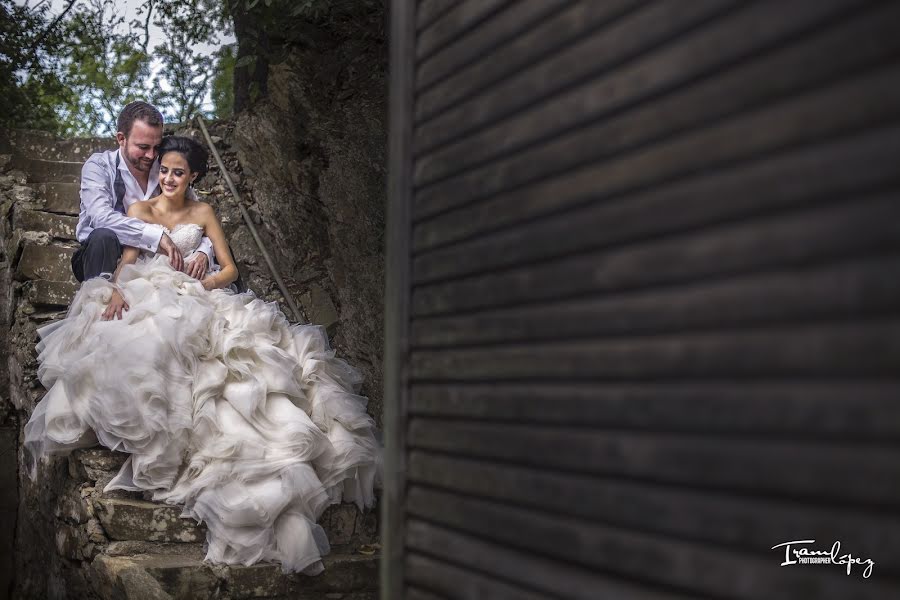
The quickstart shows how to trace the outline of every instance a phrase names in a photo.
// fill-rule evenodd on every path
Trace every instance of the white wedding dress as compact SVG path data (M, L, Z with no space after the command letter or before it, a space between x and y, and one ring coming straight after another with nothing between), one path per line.
M100 277L86 281L74 298L66 318L40 328L38 376L47 391L25 428L25 446L34 458L100 443L111 449L130 453L130 457L106 489L152 490L154 499L184 506L183 515L206 522L209 561L249 565L262 560L277 560L285 570L317 574L323 569L319 558L330 550L326 534L316 522L326 507L341 500L356 503L361 509L373 506L373 487L380 485L381 454L373 419L365 412L367 399L357 394L361 381L358 372L331 352L324 330L319 326L290 325L275 303L265 303L250 293L238 294L224 290L206 291L198 281L171 268L165 255L146 256L123 268L118 281L130 308L121 320L100 321L113 287ZM201 226L182 223L169 234L186 257L195 251L203 234Z

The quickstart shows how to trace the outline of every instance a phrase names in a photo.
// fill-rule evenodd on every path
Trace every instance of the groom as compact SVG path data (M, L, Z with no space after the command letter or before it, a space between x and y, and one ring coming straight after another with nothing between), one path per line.
M162 141L163 117L157 109L148 103L137 101L127 105L118 116L116 137L118 149L93 154L82 167L80 194L80 213L75 235L81 246L72 257L72 269L79 282L98 276L109 278L116 268L125 245L167 255L172 267L198 279L204 275L214 256L210 240L205 236L192 260L184 261L180 251L161 225L148 223L125 215L133 202L147 200L159 194L158 180L159 174L158 147ZM196 199L192 189L188 191L188 198Z

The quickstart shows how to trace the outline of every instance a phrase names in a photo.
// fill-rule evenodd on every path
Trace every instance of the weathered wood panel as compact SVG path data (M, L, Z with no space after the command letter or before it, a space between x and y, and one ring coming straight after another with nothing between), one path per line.
M873 579L862 585L838 571L820 573L814 578L805 577L796 570L773 570L768 559L724 548L711 548L685 541L668 539L613 527L582 525L580 532L593 553L592 558L602 564L605 573L596 569L580 571L569 561L552 561L540 556L534 545L552 544L547 531L560 526L559 522L541 527L539 522L520 520L520 530L491 529L492 533L504 535L506 539L488 542L468 534L411 518L408 539L411 548L431 548L434 554L456 562L473 563L483 561L503 568L506 563L523 565L517 570L504 570L503 574L514 581L520 581L539 589L563 588L565 598L595 599L609 593L612 597L673 598L665 591L654 594L647 589L633 590L624 582L613 588L614 576L651 582L659 585L717 597L737 597L794 600L799 597L814 598L838 594L853 598L884 599L897 592L899 586ZM536 536L528 540L532 548L523 551L515 542L524 543L522 531ZM580 535L577 528L568 532L574 536Z
M493 600L546 600L559 597L532 592L524 588L497 581L476 571L467 570L418 554L408 556L407 573L411 582L421 581L439 591L441 595L437 597L465 600L476 598L489 598Z
M461 381L575 379L622 380L649 379L679 379L702 376L731 378L832 376L845 377L886 377L897 374L897 366L900 362L900 316L889 319L784 326L610 339L547 342L524 345L496 345L444 350L416 350L411 359L411 378L424 381Z
M889 126L813 146L776 152L772 156L693 175L678 181L598 202L588 202L557 213L556 206L571 202L566 195L538 199L533 205L522 204L522 210L554 210L538 220L528 220L483 236L421 253L413 260L418 283L544 259L593 247L598 247L755 215L766 210L777 210L846 198L865 190L882 188L897 182L896 168L880 159L887 153L900 152L899 127ZM423 245L435 241L435 236L464 235L480 226L473 219L508 221L509 217L491 212L489 207L477 206L441 218L441 225L424 224L415 230L416 241ZM843 168L822 170L828 164L840 164Z
M415 10L415 27L416 31L420 31L433 23L456 5L461 0L421 0ZM409 11L410 7L408 6L404 9Z
M395 89L396 173L391 200L400 204L391 240L398 277L389 284L392 374L397 406L388 440L394 452L387 566L398 598L876 598L900 596L900 224L900 170L900 5L863 0L733 1L424 1L402 13L399 47L406 50ZM783 568L775 543L813 538L877 562L871 579L830 566Z
M733 115L766 101L783 97L821 84L841 74L849 74L883 59L886 53L900 50L897 32L900 28L900 7L891 2L886 8L850 21L835 30L827 30L804 43L798 42L779 52L770 53L661 98L648 105L640 105L612 119L607 119L500 160L480 165L443 181L428 193L438 194L451 188L455 199L464 197L472 201L620 153L631 150L652 141ZM866 31L873 41L841 52L849 37L857 37ZM498 131L498 138L490 143L505 143L509 138ZM461 160L455 157L449 162L457 171ZM789 63L791 70L778 70L778 65ZM822 55L835 56L834 60L822 61ZM479 151L474 143L467 153ZM419 161L418 169L422 169L424 161ZM428 198L423 188L421 197Z
M580 57L580 63L565 64L539 63L533 69L547 69L542 73L523 72L518 78L451 110L417 128L416 154L420 164L447 156L454 148L435 148L472 131L479 132L463 141L471 148L471 143L478 139L483 143L470 153L454 155L465 165L475 164L497 154L518 148L530 140L560 133L617 108L622 108L683 84L706 73L712 72L841 14L855 0L800 0L788 3L764 0L763 2L743 3L740 9L683 36L677 34L730 3L714 2L664 3L673 13L659 21L663 29L654 37L645 38L643 22L624 31L616 31L615 42L611 47L598 47ZM566 74L587 61L583 69L608 61L610 68L636 54L641 57L571 88ZM417 218L433 210L417 197ZM688 7L708 6L707 12L696 15ZM694 16L695 20L682 23L681 13ZM672 43L657 47L656 41L675 39ZM486 136L502 130L507 138L496 134L489 142ZM608 33L590 39L607 40L613 35ZM619 46L630 50L620 56ZM734 34L736 29L745 33L738 38ZM670 19L674 29L664 29ZM653 50L642 55L640 49ZM420 156L428 150L430 157Z
M571 0L519 0L511 4L469 35L455 41L439 53L420 63L417 68L416 81L420 96L424 89L444 77L454 74L471 62L488 54L508 40L512 39L526 29L560 8L570 4Z
M447 600L448 597L439 595L431 591L416 587L413 584L406 587L406 595L404 596L406 600Z
M441 16L431 25L417 34L416 41L416 57L417 61L423 61L448 44L509 4L513 0L464 0L451 8Z
M609 524L622 529L633 529L664 537L690 540L699 544L733 548L766 557L777 539L800 539L812 532L824 538L840 539L870 556L887 557L877 563L889 576L897 573L896 536L897 520L879 513L837 506L816 506L791 500L779 501L703 489L699 490L647 482L585 476L540 470L507 464L437 455L418 451L412 455L410 477L415 483L410 492L411 512L427 516L432 521L454 524L460 509L448 508L437 516L434 509L447 505L447 499L421 496L428 492L446 495L448 490L467 496L452 496L461 508L476 499L490 499L490 506L472 512L471 521L478 521L480 513L496 511L501 506L514 513L516 507L529 507L523 514L567 516L571 520ZM481 534L490 537L495 528L485 527ZM557 555L564 555L569 549L561 547L553 549Z
M900 502L900 481L897 476L900 463L900 450L886 444L875 453L870 447L852 444L797 442L768 439L750 440L659 433L586 431L578 429L414 418L410 426L410 447L577 473L644 479L651 481L801 498L811 501L832 501L865 506L878 505L889 508Z
M484 201L461 207L454 216L457 221L468 219L469 227L459 233L444 219L436 219L443 233L431 233L437 243L444 243L468 235L492 230L509 224L543 216L551 204L556 210L589 201L598 201L633 190L671 182L681 177L729 166L738 161L752 159L764 153L812 143L869 127L889 124L900 112L900 92L896 91L900 67L895 64L835 84L824 90L813 90L798 97L661 142L648 148L640 147L608 161L583 166L523 188L499 192ZM425 199L425 193L416 196L423 204L442 209L449 208L470 196L432 190L435 204Z
M493 83L513 74L559 48L576 40L583 35L639 5L642 0L605 0L601 2L578 2L561 13L552 17L491 53L490 60L482 60L446 78L441 86L422 91L416 100L416 121L421 120Z
M565 522L605 523L623 529L633 529L665 537L689 540L714 546L736 548L761 556L770 556L770 548L781 538L800 539L811 532L826 538L840 539L870 556L884 557L878 561L879 572L896 574L900 565L897 534L900 523L896 516L837 505L813 505L792 500L775 500L726 492L607 477L590 477L487 461L415 451L411 459L409 509L411 514L462 530L481 529L481 535L490 536L495 529L515 528L529 530L521 521L534 521L545 517L562 516ZM565 558L584 536L573 535L571 544L555 544L550 554ZM576 562L584 562L586 558L567 556ZM536 540L545 540L544 534L538 534ZM520 509L519 518L511 515Z
M879 573L891 575L898 573L896 536L900 522L896 519L879 519L867 514L808 508L802 509L789 503L778 504L714 494L687 494L677 491L668 494L674 505L656 505L658 512L641 519L633 518L637 508L648 508L642 496L651 491L667 495L668 489L650 486L632 486L632 494L623 494L618 501L632 503L628 525L607 520L585 526L583 520L553 512L538 511L511 503L501 503L415 486L409 494L410 513L417 517L475 535L487 536L495 540L550 555L591 568L601 569L609 560L604 549L615 545L609 539L627 530L638 530L649 534L648 539L676 538L693 542L711 542L710 546L726 547L730 541L737 547L743 544L747 553L762 557L771 556L771 540L787 533L802 537L805 531L815 531L820 535L827 533L856 547L858 551L887 557L879 563ZM885 527L877 540L860 540L859 529L848 527L851 523L835 523L845 518L863 530L875 527ZM678 514L696 515L705 514L707 518L690 520L686 523L677 521ZM650 525L662 526L664 531L675 535L659 535ZM621 508L607 507L611 515Z
M626 600L688 600L684 595L650 591L646 587L608 577L604 575L532 554L519 551L503 545L491 543L417 520L410 519L407 537L407 542L410 548L464 567L476 569L489 564L497 578L560 598L594 600L605 597L618 598Z
M900 438L900 380L873 381L803 378L780 380L762 378L749 381L719 380L646 382L567 382L551 381L520 383L511 382L413 384L409 409L410 415L452 419L473 419L518 424L592 427L597 429L683 432L696 434L789 436L793 439L896 443Z
M779 267L805 265L892 249L900 239L900 225L897 218L897 191L889 191L842 203L826 205L815 211L804 211L759 217L708 229L651 239L643 243L620 246L526 265L496 272L418 287L414 291L412 309L415 316L442 314L594 293L606 293L685 283L690 281Z
M481 310L458 315L416 318L411 323L411 342L414 347L421 348L595 337L647 333L682 332L734 326L769 325L773 323L892 313L900 306L900 278L885 277L885 273L900 273L900 252L891 254L751 273L745 276L705 279L692 283L580 298Z

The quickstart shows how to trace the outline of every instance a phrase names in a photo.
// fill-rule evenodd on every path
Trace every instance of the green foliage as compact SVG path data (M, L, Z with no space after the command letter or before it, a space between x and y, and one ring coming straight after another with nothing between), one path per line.
M158 105L168 116L182 121L198 113L214 117L227 117L266 93L268 65L281 61L291 47L304 46L325 47L339 37L384 38L383 0L142 0L135 20L126 23L118 0L67 0L62 12L51 13L48 0L31 7L19 0L0 0L0 126L39 128L63 135L112 134L119 109L137 97ZM200 44L216 45L220 34L233 29L238 41L235 47L224 48L213 56L201 56L195 49ZM150 49L149 34L151 24L160 27L166 38ZM206 97L212 97L212 110L205 106Z
M216 60L215 73L212 80L211 93L214 108L215 118L227 118L233 115L234 109L234 98L233 85L234 71L236 64L236 48L233 43L222 47L216 54Z
M29 127L60 133L61 124L55 109L58 104L71 99L72 93L60 79L55 58L62 44L62 38L58 28L49 28L48 5L31 8L15 4L10 0L0 0L0 127Z
M67 135L82 135L100 132L111 134L115 132L115 120L122 106L137 98L159 103L161 97L146 89L146 82L150 76L150 56L147 51L146 43L133 28L124 29L124 16L118 15L115 0L91 0L86 4L78 4L66 24L67 58L61 61L64 66L62 78L74 95L58 107L65 129L63 133Z
M115 119L122 106L135 99L145 99L157 105L172 118L185 120L201 110L213 80L231 76L216 70L217 58L199 55L195 49L198 44L216 44L220 33L231 28L219 0L143 0L133 21L126 23L121 3L114 0L69 0L62 12L50 13L50 2L43 2L34 7L19 6L16 0L0 0L0 126L43 129L62 135L112 134L115 130ZM157 26L166 34L164 40L153 48L149 48L151 23Z

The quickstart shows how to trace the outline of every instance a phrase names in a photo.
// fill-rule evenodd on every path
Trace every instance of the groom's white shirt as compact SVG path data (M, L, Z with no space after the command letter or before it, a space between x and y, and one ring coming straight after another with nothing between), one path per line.
M128 168L126 162L118 149L93 154L82 167L80 194L80 213L75 235L79 242L85 242L92 231L97 228L106 228L114 232L122 244L155 253L164 230L163 226L149 223L121 214L114 209L116 201L114 187L116 176L116 155L120 154L119 169L126 191L123 201L126 212L135 201L147 201L157 188L159 175L159 158L151 166L146 192L142 188ZM214 266L214 255L211 241L205 236L196 250L206 254L209 258L209 267ZM188 198L196 199L193 189L188 189Z

